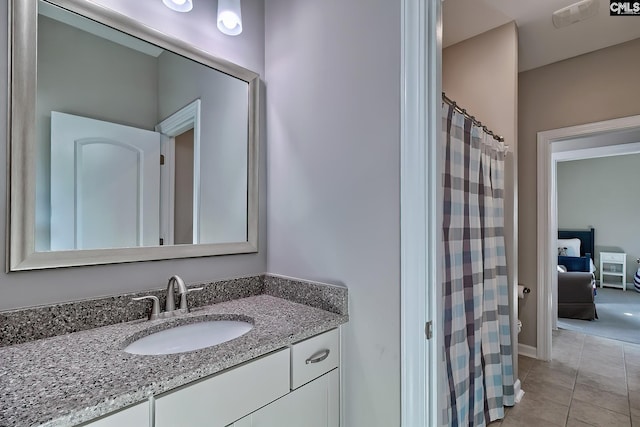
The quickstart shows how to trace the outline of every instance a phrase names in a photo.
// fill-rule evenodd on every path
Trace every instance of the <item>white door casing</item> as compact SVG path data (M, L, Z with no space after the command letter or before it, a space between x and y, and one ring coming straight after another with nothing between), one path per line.
M401 426L444 426L443 413L444 399L442 394L444 369L443 357L442 290L440 285L442 274L442 217L443 195L440 176L442 171L441 116L441 94L442 8L440 0L402 0L401 115L401 412ZM425 329L427 321L432 323L433 338L427 339Z
M160 137L159 133L118 124L57 112L51 113L51 250L94 249L145 246L159 245Z

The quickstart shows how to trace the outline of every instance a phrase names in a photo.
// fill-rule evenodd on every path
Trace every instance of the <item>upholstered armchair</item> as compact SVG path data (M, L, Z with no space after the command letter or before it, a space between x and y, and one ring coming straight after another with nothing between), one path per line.
M593 275L589 272L574 272L576 271L562 272L558 271L558 317L591 320L598 318L594 301Z

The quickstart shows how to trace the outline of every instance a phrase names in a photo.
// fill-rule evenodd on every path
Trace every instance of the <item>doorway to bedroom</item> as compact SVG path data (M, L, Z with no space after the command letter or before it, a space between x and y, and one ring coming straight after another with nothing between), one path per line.
M640 344L640 294L634 290L633 278L638 266L637 260L640 256L640 225L637 220L640 209L640 197L636 196L638 183L640 179L640 153L557 161L556 167L557 221L560 237L573 237L569 230L593 229L594 247L590 249L589 264L580 269L590 270L582 274L558 274L558 311L557 328L631 343ZM558 265L570 264L581 252L581 248L572 246L582 244L579 238L558 239ZM590 286L592 282L596 285L595 290ZM565 259L560 252L570 256Z
M624 204L619 198L616 205L612 198L615 194L630 198L637 198L635 188L637 177L629 184L622 183L617 174L622 167L629 168L627 157L637 161L640 148L640 115L546 131L538 133L538 248L547 248L538 252L538 265L543 276L538 297L538 359L551 360L552 335L558 327L558 274L557 270L558 260L558 230L567 227L583 230L593 226L595 230L595 240L593 260L596 267L595 278L600 279L600 257L607 261L610 253L618 256L620 250L626 250L626 261L617 265L605 263L605 269L627 267L626 282L632 283L629 276L634 269L633 263L638 256L638 246L630 246L602 222L611 221L622 223L617 210L639 209ZM631 284L625 291L607 286L601 291L598 283L597 296L601 309L596 305L599 317L608 312L619 312L622 317L639 318L639 314L620 305L617 296L622 295L625 302L637 296ZM578 200L577 177L566 177L578 169L584 169L585 163L592 168L587 178L583 177L580 185L588 191ZM640 223L636 220L625 224L624 235L640 236ZM620 322L610 328L628 329L640 331L640 325L635 329L626 318L625 327ZM580 213L572 213L564 208L568 204L579 205ZM604 329L601 336L622 340L623 334L615 338ZM601 220L594 214L597 209L602 209ZM617 170L606 172L610 162ZM611 176L619 178L615 183L607 181ZM580 321L584 330L588 321ZM615 162L622 158L625 165ZM593 321L605 324L598 319ZM612 277L606 277L607 283ZM569 182L558 182L565 179Z

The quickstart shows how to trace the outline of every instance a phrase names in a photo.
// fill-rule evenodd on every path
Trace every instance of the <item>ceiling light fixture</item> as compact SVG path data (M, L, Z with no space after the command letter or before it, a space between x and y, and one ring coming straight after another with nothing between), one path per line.
M169 8L175 11L180 12L188 12L192 10L193 6L192 0L162 0L164 5Z
M242 28L241 7L240 0L218 0L217 25L218 29L224 34L233 36L238 35L242 32Z
M553 25L557 28L565 27L592 17L596 15L599 7L599 2L595 0L583 0L558 10L553 13L552 18Z

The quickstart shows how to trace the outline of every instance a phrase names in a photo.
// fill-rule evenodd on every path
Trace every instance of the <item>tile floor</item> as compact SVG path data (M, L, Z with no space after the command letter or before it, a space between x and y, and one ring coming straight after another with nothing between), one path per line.
M491 423L489 427L535 426L564 426L569 427L592 426L613 427L640 426L640 345L626 343L566 330L559 330L553 334L553 359L550 363L519 356L519 375L525 395L521 402L512 408L508 408L504 419Z

